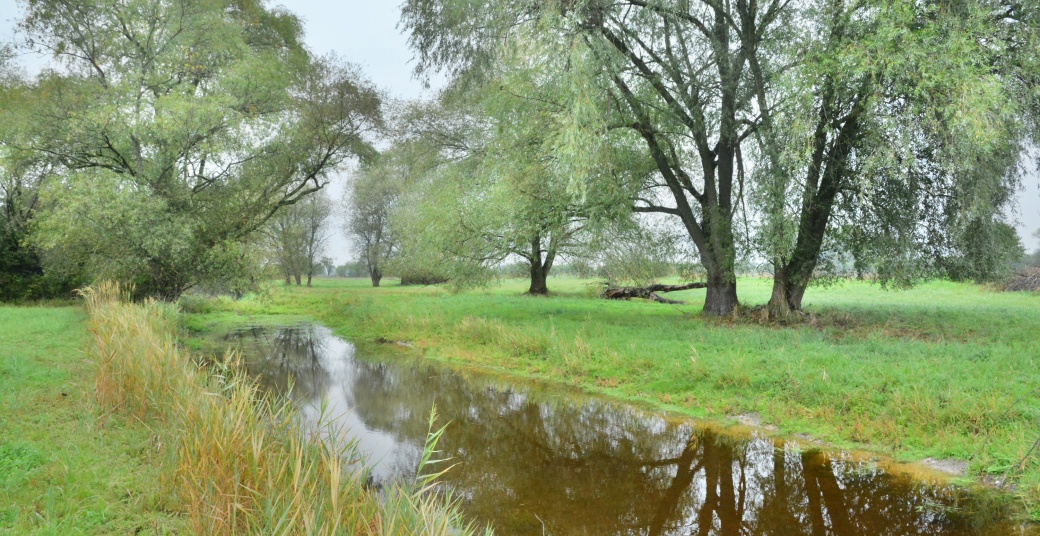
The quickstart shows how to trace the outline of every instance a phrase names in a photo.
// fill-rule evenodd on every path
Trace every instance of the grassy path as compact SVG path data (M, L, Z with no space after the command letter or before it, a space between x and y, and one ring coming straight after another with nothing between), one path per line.
M166 513L159 484L159 453L153 435L143 425L128 426L122 417L102 418L91 394L96 373L83 354L88 341L86 315L81 307L46 308L0 307L0 490L0 534L153 534L180 533L187 525L177 513Z

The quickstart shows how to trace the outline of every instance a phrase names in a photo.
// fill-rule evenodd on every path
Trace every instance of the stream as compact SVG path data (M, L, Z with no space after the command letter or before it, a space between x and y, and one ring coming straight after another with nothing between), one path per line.
M247 369L266 389L289 396L309 420L316 420L324 396L327 410L348 433L367 460L372 485L414 477L426 434L431 407L436 404L440 425L450 422L438 448L456 464L441 480L454 491L467 517L493 526L499 535L895 535L987 535L1038 534L1036 527L1002 520L992 502L959 488L887 471L866 457L825 450L803 442L736 433L711 424L588 395L564 387L543 385L424 361L392 348L369 346L363 356L354 345L319 325L306 324L277 328L248 328L227 334L226 344L241 346Z

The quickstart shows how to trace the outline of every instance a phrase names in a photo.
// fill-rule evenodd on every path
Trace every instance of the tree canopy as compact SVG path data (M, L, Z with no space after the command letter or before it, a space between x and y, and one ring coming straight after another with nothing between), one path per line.
M836 0L744 2L665 0L527 2L522 0L408 0L402 20L420 60L420 70L443 69L456 77L462 87L492 80L495 66L520 48L539 50L527 63L543 79L562 69L574 82L557 86L568 93L561 115L562 154L593 162L602 155L589 154L603 138L638 147L657 169L630 197L632 210L670 215L685 229L708 275L706 314L727 315L737 304L735 266L738 255L759 255L773 267L775 286L769 309L778 314L800 309L805 288L829 261L852 257L870 259L880 279L904 284L956 264L950 259L971 257L965 237L981 228L997 229L1014 188L1034 90L1025 81L1037 75L1025 43L1035 43L1035 20L1018 4L969 0L955 5L884 0L852 3ZM476 23L463 15L474 12L487 13ZM1003 256L997 247L975 252Z
M110 277L135 283L138 294L173 299L198 283L232 276L243 261L242 244L282 207L294 204L325 186L329 175L347 159L371 154L370 134L381 126L380 93L353 68L333 58L315 58L301 45L301 22L289 12L249 0L113 1L29 0L21 26L31 46L54 55L55 66L40 77L35 88L42 100L32 138L18 148L44 156L56 169L43 197L48 209L40 213L35 243L40 247L61 252L60 262L84 267L92 277Z

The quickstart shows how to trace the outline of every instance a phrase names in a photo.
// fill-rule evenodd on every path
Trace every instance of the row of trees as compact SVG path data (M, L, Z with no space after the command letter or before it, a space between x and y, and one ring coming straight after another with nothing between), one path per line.
M348 192L347 230L373 285L392 272L407 282L479 285L504 263L525 262L534 295L548 292L547 277L560 262L612 267L621 279L650 266L685 260L707 279L706 315L729 315L739 302L736 275L740 264L763 264L774 276L769 312L781 317L799 309L809 283L851 267L893 285L909 285L927 276L990 279L1022 254L1007 217L1040 110L1037 8L1017 1L783 0L719 2L715 0L406 0L401 21L417 54L419 76L440 69L452 80L436 101L398 104L387 112L382 95L354 69L333 58L316 58L301 45L301 24L293 14L255 0L28 0L20 27L24 47L49 54L54 62L34 79L0 68L1 298L30 295L104 277L133 282L138 295L172 299L197 286L242 293L275 265L287 283L309 281L322 264L334 204L321 190L350 161L360 162ZM373 145L380 137L387 148L378 155Z
M1023 150L1037 134L1037 8L1030 3L983 0L944 2L809 0L802 1L572 0L553 2L444 0L407 0L402 20L420 60L419 73L442 69L454 79L440 106L478 118L476 133L459 132L467 151L456 158L455 145L444 143L425 180L439 192L464 183L453 199L464 218L476 204L489 204L499 188L511 199L491 212L506 215L536 251L546 227L528 224L551 221L561 229L580 218L583 228L619 222L618 208L671 217L704 268L708 285L705 314L728 315L738 303L735 267L740 257L759 257L770 265L775 280L769 310L778 316L799 310L810 281L837 265L851 262L891 284L906 285L934 274L985 280L1022 252L1004 213L1019 183ZM464 241L448 237L454 257L472 255ZM473 227L461 219L447 227L467 232ZM546 210L544 214L516 207L526 201ZM539 185L540 193L525 187L527 178Z

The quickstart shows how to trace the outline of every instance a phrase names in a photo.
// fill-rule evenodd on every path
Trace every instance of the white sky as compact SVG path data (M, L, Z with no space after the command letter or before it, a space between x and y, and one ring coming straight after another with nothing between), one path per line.
M343 59L360 65L367 77L394 98L416 98L429 94L411 75L414 64L404 36L396 27L399 19L400 0L285 0L271 3L283 6L299 15L305 23L306 41L311 50L319 55L332 52ZM1040 175L1031 162L1024 186L1019 193L1015 217L1018 223L1018 231L1027 249L1031 251L1040 245L1032 233L1040 228ZM0 0L0 40L10 40L21 7L13 0ZM329 254L339 264L347 261L352 254L338 222L334 226ZM330 194L339 203L345 182L345 177L337 177L331 185ZM40 58L22 57L22 63L29 68L40 63Z

